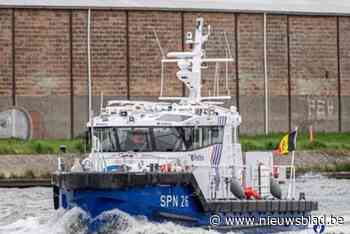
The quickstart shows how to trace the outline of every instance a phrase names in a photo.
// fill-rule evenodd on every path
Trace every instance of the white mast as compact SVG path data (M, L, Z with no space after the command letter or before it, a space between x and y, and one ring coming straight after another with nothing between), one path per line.
M209 35L210 35L210 26L208 29L208 33L205 37L203 34L203 18L198 18L196 24L196 28L194 45L193 52L194 55L192 61L192 69L191 78L193 86L193 88L190 93L190 99L199 102L201 98L201 69L203 53L202 48L204 44L207 40Z
M163 100L176 99L182 99L186 100L191 103L197 103L204 99L206 100L215 99L213 100L222 99L230 99L230 96L212 97L201 97L201 70L203 62L224 62L233 61L233 58L213 58L211 59L203 58L204 56L203 45L207 40L210 34L210 26L208 26L208 34L203 35L204 26L204 22L203 18L197 18L196 25L195 38L193 42L192 37L192 33L187 33L186 44L192 44L193 46L192 52L171 52L167 54L168 59L162 59L162 63L177 62L177 64L180 69L176 74L178 79L186 85L189 90L189 95L187 98L179 97L160 97L159 99Z

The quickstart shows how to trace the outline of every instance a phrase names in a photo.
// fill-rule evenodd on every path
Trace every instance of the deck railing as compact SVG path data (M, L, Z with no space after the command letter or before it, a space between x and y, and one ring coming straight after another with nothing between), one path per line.
M285 199L295 199L295 167L291 165L274 165L272 168L265 165L257 165L253 167L249 165L238 165L214 167L210 166L198 166L188 165L186 166L174 163L177 158L163 158L165 157L154 158L153 156L148 159L153 163L144 162L146 163L140 171L146 171L163 173L174 172L195 172L201 171L205 178L202 176L198 176L197 181L203 186L201 188L207 199L234 199L234 197L230 190L230 183L232 179L237 180L241 185L243 189L250 187L260 194L262 198L267 199L272 198L270 191L270 179L275 177L277 171L282 172L289 175L282 176L285 183L280 187L285 187L282 190L282 197ZM98 157L85 159L85 163L90 164L90 168L94 171L102 171L107 172L108 165L111 165L111 161L116 161L115 156L111 155L101 155ZM118 159L118 165L128 164L132 161L138 162L139 160L133 159L129 157ZM169 166L164 169L164 165L171 165ZM240 178L236 178L238 174ZM131 170L134 171L135 167Z

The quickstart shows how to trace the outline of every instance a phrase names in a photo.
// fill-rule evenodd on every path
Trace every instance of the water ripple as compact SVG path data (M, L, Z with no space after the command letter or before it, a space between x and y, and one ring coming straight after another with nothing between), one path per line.
M87 234L87 222L88 218L85 212L80 209L76 208L69 211L61 210L53 210L52 199L52 191L48 188L28 188L26 189L0 189L0 234ZM343 216L345 220L345 224L336 226L326 226L326 234L345 234L350 233L350 181L330 179L317 175L307 175L297 180L297 191L305 192L308 199L319 200L319 211L315 212L314 215L330 215ZM108 234L122 234L126 233L135 234L172 234L176 233L187 234L201 233L210 234L218 232L195 228L188 228L169 222L160 224L150 222L141 217L132 217L118 210L115 210L105 213L97 218L107 221L101 233ZM311 227L310 229L301 231L284 232L284 234L292 233L303 234L315 234ZM230 232L236 234L241 232Z

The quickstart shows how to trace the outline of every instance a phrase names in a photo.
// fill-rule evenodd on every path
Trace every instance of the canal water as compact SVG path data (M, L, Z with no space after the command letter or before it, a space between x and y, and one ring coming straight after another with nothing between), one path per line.
M77 208L69 211L59 210L53 210L52 197L52 192L50 188L28 188L26 189L0 189L0 234L68 234L79 233L83 234L87 233L85 221L86 223L87 218L85 213ZM326 226L324 233L335 234L350 234L350 180L338 180L325 178L318 175L311 175L309 174L297 179L297 191L305 191L307 198L319 201L319 210L313 214L319 216L324 215L342 217L346 223L338 225ZM188 228L177 225L170 222L161 224L151 223L141 217L131 217L120 212L119 219L109 218L111 215L106 213L103 218L107 221L105 233L119 233L166 234L189 233L187 234L202 233L218 233L214 231L209 231L197 228ZM289 232L289 233L306 234L315 234L314 230L311 228L307 230ZM113 214L120 211L112 211ZM234 234L242 232L235 231Z

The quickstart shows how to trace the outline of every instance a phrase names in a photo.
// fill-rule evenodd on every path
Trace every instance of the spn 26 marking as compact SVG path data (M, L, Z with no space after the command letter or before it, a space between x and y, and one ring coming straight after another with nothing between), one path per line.
M160 206L168 208L168 207L175 208L182 208L189 207L189 200L188 195L161 195L160 198Z

